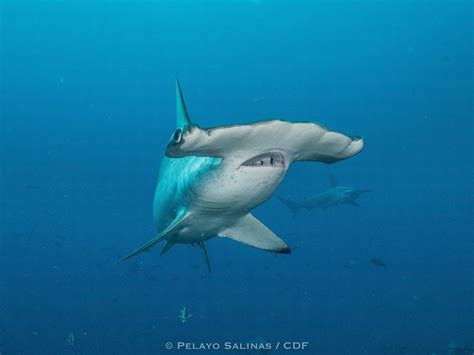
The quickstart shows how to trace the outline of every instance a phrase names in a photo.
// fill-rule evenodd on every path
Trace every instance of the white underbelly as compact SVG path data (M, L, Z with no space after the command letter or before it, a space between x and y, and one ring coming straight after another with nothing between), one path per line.
M176 230L164 238L175 243L195 243L209 239L215 236L221 231L232 226L238 219L246 215L254 208L266 201L274 192L282 180L286 172L286 167L253 167L241 166L237 168L225 160L219 167L189 184L186 189L180 191L167 203L163 203L157 194L155 207L156 222L162 222L161 218L166 211L170 215L164 220L171 221L179 207L185 209L189 216ZM161 223L157 223L159 229Z
M189 216L180 228L165 238L169 241L175 243L196 243L207 240L217 235L221 231L234 224L242 215L240 214L229 215L225 214L215 215L211 215L199 213L198 211L192 210Z
M231 170L223 169L209 177L199 188L192 204L196 208L201 210L205 213L231 213L231 211L241 214L245 214L270 198L282 180L286 172L286 169L277 169L269 167L254 168L250 167L240 167L239 169Z

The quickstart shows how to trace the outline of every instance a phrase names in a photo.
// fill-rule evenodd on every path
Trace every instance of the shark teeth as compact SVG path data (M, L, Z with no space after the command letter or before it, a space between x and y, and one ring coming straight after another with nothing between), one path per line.
M241 166L252 167L260 167L281 168L285 168L285 162L283 154L279 152L269 152L257 156L250 159L241 164Z

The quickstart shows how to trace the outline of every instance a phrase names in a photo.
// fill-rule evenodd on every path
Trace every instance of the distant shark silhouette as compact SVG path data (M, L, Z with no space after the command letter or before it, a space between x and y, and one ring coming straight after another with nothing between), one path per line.
M260 249L277 253L290 253L289 246L249 212L269 199L283 179L292 161L314 161L333 163L353 156L361 151L364 144L362 138L354 138L329 130L310 122L291 122L280 120L268 120L246 125L228 125L205 129L193 124L189 118L179 83L176 80L177 116L177 127L166 149L166 155L161 166L154 199L153 209L155 222L160 234L118 261L124 260L148 250L161 240L166 242L160 254L165 254L174 244L190 244L199 246L205 258L210 273L210 266L205 241L215 236L229 238Z
M193 315L188 313L186 306L183 306L180 311L180 315L179 313L178 317L181 321L183 323L187 322L191 317Z
M369 192L371 190L360 190L345 186L340 186L334 176L330 177L331 188L313 198L305 199L301 201L297 201L280 196L276 197L291 210L294 216L302 209L311 210L315 208L321 208L325 210L330 207L344 204L348 204L359 207L357 201L361 194Z

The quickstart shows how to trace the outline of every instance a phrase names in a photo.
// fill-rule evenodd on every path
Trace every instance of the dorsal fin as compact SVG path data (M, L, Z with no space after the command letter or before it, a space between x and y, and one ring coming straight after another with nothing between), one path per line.
M177 128L181 128L187 125L191 124L187 111L184 99L179 82L176 78L176 98L177 120Z
M329 178L330 182L330 186L333 188L338 186L338 182L335 176L331 174Z

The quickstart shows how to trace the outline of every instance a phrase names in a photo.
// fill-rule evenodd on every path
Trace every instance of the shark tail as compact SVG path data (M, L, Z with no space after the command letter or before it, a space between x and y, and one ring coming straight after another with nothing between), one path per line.
M277 198L286 206L290 209L292 213L292 217L295 218L298 213L301 209L302 208L296 201L280 196L277 195Z

